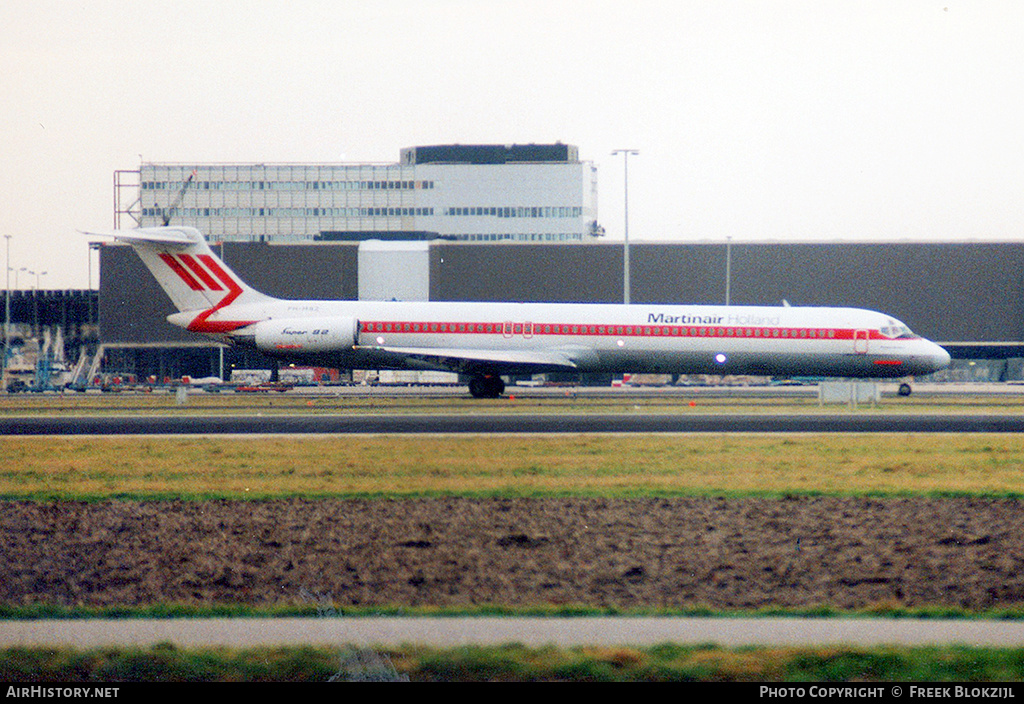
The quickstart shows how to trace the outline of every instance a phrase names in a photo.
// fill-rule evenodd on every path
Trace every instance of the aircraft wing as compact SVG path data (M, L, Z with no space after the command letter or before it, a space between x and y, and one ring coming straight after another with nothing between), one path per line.
M503 373L515 370L540 372L545 371L576 371L577 365L567 352L556 350L533 351L525 350L490 350L468 349L412 348L382 346L367 348L387 355L417 361L430 366L465 372L484 370Z

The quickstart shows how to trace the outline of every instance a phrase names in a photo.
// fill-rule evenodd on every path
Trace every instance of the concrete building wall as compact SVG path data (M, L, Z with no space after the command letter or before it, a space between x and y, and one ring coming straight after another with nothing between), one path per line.
M778 304L784 298L794 305L853 306L885 311L907 323L915 332L938 342L958 341L999 342L1024 340L1024 243L881 243L832 245L827 244L739 245L732 246L732 303Z
M430 299L440 301L595 302L622 302L622 248L611 245L478 245L454 243L433 245L431 249Z
M196 343L196 337L166 322L166 316L175 311L169 299L135 253L129 246L113 245L103 245L99 251L100 282L98 314L101 342L107 344L130 343L143 344Z
M793 305L851 306L880 310L900 319L919 334L940 342L1002 343L1024 341L1024 243L953 243L759 244L742 243L730 246L732 304L779 305L784 299ZM444 243L434 242L423 259L420 286L426 276L430 300L471 301L618 302L622 300L622 244L553 245ZM361 294L358 247L355 243L288 245L230 243L223 246L224 258L252 286L269 294L286 298L355 299ZM101 249L100 325L104 342L197 341L196 337L176 330L163 320L171 311L169 301L129 247L107 245ZM631 247L632 302L722 304L725 300L726 244L638 244ZM405 267L400 276L413 276ZM384 270L373 276L391 276Z
M366 241L359 244L358 270L359 300L396 301L429 301L429 244L425 242L394 242Z
M271 245L263 243L226 243L214 246L214 250L245 281L255 289L276 297L327 300L356 300L358 296L358 245L352 243L338 244ZM109 344L163 344L204 342L203 338L166 323L166 317L175 311L169 299L132 249L125 245L104 245L100 250L99 324L102 342Z
M356 300L358 296L358 243L278 245L274 244L233 242L214 248L242 279L255 289L274 297L327 300Z

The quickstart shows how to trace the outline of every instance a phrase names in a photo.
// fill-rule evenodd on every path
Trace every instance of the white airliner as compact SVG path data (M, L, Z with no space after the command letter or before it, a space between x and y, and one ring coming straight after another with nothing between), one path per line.
M673 304L578 304L282 300L254 291L212 252L200 232L192 227L171 226L106 233L132 245L179 311L167 317L170 323L232 344L253 346L267 355L297 363L327 365L345 369L409 369L457 371L471 376L469 390L474 397L498 397L505 389L500 375L543 372L579 372L784 375L872 378L899 378L931 373L948 366L951 357L943 348L912 333L906 325L886 314L854 308L721 306Z

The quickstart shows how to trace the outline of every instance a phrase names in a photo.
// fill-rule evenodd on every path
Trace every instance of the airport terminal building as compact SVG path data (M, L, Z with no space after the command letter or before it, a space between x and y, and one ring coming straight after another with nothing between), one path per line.
M121 227L162 225L168 213L172 223L197 227L213 241L275 242L444 239L474 242L519 242L542 243L591 241L603 233L597 219L597 174L593 163L579 160L578 149L572 145L558 143L517 145L441 145L404 148L397 163L320 164L316 163L265 164L143 163L138 171L115 173L115 225Z

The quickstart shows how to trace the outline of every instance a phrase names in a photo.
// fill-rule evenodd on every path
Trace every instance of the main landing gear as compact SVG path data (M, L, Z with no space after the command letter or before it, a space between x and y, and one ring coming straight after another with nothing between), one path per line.
M897 394L902 397L910 396L912 392L911 384L907 383L901 383L898 388Z
M497 398L505 391L505 385L500 376L494 375L484 375L480 376L474 376L469 383L469 391L474 398Z

